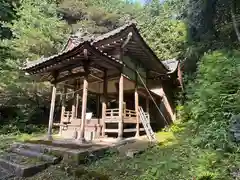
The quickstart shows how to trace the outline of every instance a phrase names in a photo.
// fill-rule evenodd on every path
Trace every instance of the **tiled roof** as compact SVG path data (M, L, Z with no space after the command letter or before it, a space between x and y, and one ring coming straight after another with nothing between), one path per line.
M70 50L66 50L64 51L63 51L57 54L47 57L41 57L40 59L33 61L28 61L26 65L23 69L24 70L31 68L35 66L43 63L49 61L49 60L57 57L68 53ZM85 43L83 42L77 45L80 46ZM77 47L76 45L74 48Z
M48 61L59 56L61 56L82 45L87 42L90 46L109 58L115 61L120 62L114 58L114 57L109 56L106 52L103 53L102 51L98 50L98 48L93 45L98 42L109 38L115 35L120 33L126 29L127 28L131 26L134 28L136 28L135 23L131 22L131 23L126 24L109 32L94 38L92 35L92 37L86 36L79 36L79 34L72 35L69 39L66 46L64 48L60 53L53 55L49 57L43 57L37 60L33 61L29 61L23 69L24 70L26 70L43 63ZM162 61L162 63L160 62L165 69L169 69L168 62L167 64ZM72 46L70 47L68 47L70 40L72 44ZM152 51L148 46L147 47ZM152 52L154 55L155 56L154 52ZM158 59L156 56L157 59L158 61Z
M93 39L93 43L92 41L93 44L102 40L110 38L110 37L115 35L121 32L127 28L135 24L133 23L129 23L127 24L126 24L109 32L99 36Z

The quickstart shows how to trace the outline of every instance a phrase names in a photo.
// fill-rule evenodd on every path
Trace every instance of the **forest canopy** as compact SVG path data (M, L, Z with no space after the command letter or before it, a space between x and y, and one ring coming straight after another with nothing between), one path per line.
M238 1L234 0L229 1L219 0L200 1L198 0L166 0L162 2L155 0L145 1L145 4L137 2L118 0L10 0L0 1L1 14L0 35L0 110L1 124L6 125L10 122L18 129L25 131L26 124L28 125L46 123L49 110L50 93L48 84L44 83L35 83L31 77L27 76L20 70L26 61L32 61L44 56L45 57L52 55L61 51L70 35L79 32L92 36L96 36L105 33L131 21L136 22L141 34L149 45L154 51L160 60L165 60L175 58L181 61L184 66L185 77L185 81L188 85L186 100L190 104L198 97L203 98L206 92L201 90L198 84L191 84L192 80L200 80L202 77L206 83L210 79L205 79L205 75L201 76L202 72L208 69L211 64L205 62L207 58L216 58L215 54L211 55L212 51L224 49L224 52L239 48L239 15L240 6ZM197 110L187 115L193 118L199 112ZM6 131L15 129L6 127ZM46 120L39 121L39 117ZM208 51L208 56L203 55ZM228 54L222 56L230 57Z

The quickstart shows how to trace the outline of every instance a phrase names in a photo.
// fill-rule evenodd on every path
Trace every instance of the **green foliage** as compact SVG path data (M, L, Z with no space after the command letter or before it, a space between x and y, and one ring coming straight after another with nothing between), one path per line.
M49 85L44 83L40 84L34 83L33 79L25 75L20 69L27 58L34 60L43 55L48 56L61 50L62 48L62 42L66 39L68 32L68 27L66 23L60 20L56 10L56 5L47 1L37 1L23 0L19 6L15 8L17 19L10 22L5 22L4 26L10 29L13 36L11 39L0 41L1 51L0 58L3 59L0 63L0 109L1 125L7 123L11 125L4 125L2 131L4 133L15 131L22 131L30 133L36 129L32 124L46 123L48 113L49 101ZM40 122L39 117L43 118Z
M2 0L0 3L0 39L10 38L11 36L11 32L9 28L3 27L3 22L10 22L14 19L16 18L16 14L15 7L17 7L18 3L18 1L16 0Z
M187 95L188 97L187 108L189 109L190 117L191 121L193 122L194 130L199 133L199 145L206 147L220 148L226 150L230 147L228 132L228 128L230 123L230 119L233 114L239 113L240 109L240 105L239 101L240 97L239 88L240 88L240 84L238 80L239 76L240 62L240 54L236 51L232 51L222 50L220 51L216 51L205 55L201 60L199 64L196 78L193 82L189 84Z
M157 133L157 137L160 139L160 144L153 147L138 155L133 158L122 156L116 153L106 154L103 159L86 164L83 166L75 166L68 164L62 164L58 166L53 166L48 169L47 172L40 173L34 177L30 178L35 180L48 179L54 175L54 179L62 180L67 178L70 179L95 179L99 178L115 180L162 180L173 180L177 179L184 180L188 179L203 180L220 180L233 179L232 172L236 172L235 167L238 167L240 161L238 154L232 154L224 153L210 149L206 149L193 146L192 141L195 137L195 133L191 131L191 124L187 123L179 123L170 129L173 131L165 132L161 132Z
M162 61L163 60L179 57L177 58L183 57L185 48L186 38L186 27L184 23L180 21L171 19L164 19L157 17L156 16L156 20L150 24L150 25L146 23L147 24L142 25L142 33L146 40L150 45L154 51Z
M15 20L10 24L7 25L11 30L13 34L14 38L8 46L10 46L16 51L17 57L22 59L25 58L34 59L38 58L43 55L48 56L58 52L62 47L62 43L66 40L68 32L68 28L64 22L60 21L58 17L56 9L56 5L52 3L52 4L45 0L41 1L25 0L21 2L21 6L17 10L17 15L19 18Z

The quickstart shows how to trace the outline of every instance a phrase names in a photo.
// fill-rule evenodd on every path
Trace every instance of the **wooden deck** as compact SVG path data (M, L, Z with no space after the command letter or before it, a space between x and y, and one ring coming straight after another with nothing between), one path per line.
M92 140L98 138L103 134L108 133L118 133L119 129L114 127L116 126L111 125L107 128L102 128L104 127L108 124L117 124L121 121L121 117L119 112L119 108L114 108L116 109L106 109L105 114L103 117L105 117L105 119L100 118L96 118L86 119L85 128L85 132L86 136L88 136L87 140ZM66 138L77 138L77 137L80 132L81 122L81 118L73 118L72 119L73 115L71 111L65 111L61 117L61 121L62 122L53 124L60 127L60 135ZM136 132L137 130L137 114L135 110L128 109L124 109L123 112L123 124L124 124L123 131L125 133ZM130 124L130 128L124 128L124 127L129 126L126 124ZM144 131L144 128L139 128L140 131Z

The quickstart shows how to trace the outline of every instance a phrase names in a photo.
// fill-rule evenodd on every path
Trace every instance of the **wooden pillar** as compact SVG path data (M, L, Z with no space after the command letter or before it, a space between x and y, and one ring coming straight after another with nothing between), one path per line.
M75 82L74 87L74 95L72 103L72 110L71 117L73 120L76 116L76 99L77 93L76 92L77 88L77 84Z
M62 96L62 103L61 112L61 116L60 125L64 124L63 123L65 111L66 107L65 108L66 104L66 97L67 89L65 85L64 88ZM62 126L60 126L59 131L60 136L62 133Z
M134 92L135 96L135 104L136 118L136 135L134 136L138 137L140 134L140 123L139 119L140 121L139 116L139 109L138 111L139 107L139 102L138 87L138 83L136 80L135 85L135 94Z
M75 114L76 119L78 117L79 103L79 93L77 91L76 96L76 101Z
M79 89L81 88L80 85L80 80L77 80L76 83L76 99L75 104L76 102L75 112L75 116L77 119L78 115L79 110L78 112L79 108Z
M107 75L107 71L105 71L104 74L103 89L103 94L102 109L102 136L105 136L105 131L106 127L105 120L106 116L107 102L107 94L108 86Z
M87 73L84 77L83 86L82 104L82 113L81 118L80 133L79 139L81 142L85 142L85 136L84 138L85 130L86 114L87 106L87 102L88 86L88 75Z
M56 84L54 84L52 90L51 104L49 118L48 132L47 136L48 140L52 140L52 130L54 114L55 103L56 97Z
M119 116L118 131L118 138L121 139L123 138L123 105L124 97L123 90L124 92L123 85L123 75L121 74L119 82Z

